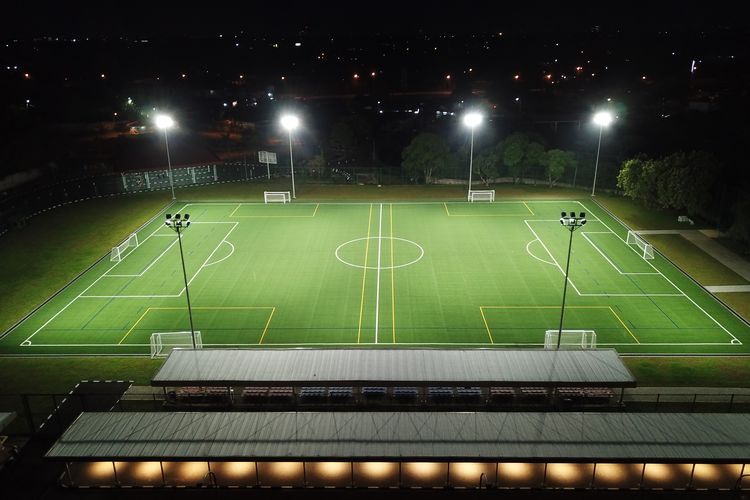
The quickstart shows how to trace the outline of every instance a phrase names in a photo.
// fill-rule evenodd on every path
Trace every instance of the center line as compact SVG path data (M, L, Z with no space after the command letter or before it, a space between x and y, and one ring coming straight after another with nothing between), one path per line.
M375 323L375 343L378 343L379 308L380 284L381 260L382 229L382 215L383 207L382 202L379 207L379 218L378 241L377 275L376 282L376 300Z

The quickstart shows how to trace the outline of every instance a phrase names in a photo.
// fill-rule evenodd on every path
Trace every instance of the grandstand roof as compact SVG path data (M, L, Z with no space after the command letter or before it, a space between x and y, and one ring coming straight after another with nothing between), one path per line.
M0 415L0 431L4 430L12 421L16 416L15 412L1 412Z
M109 412L82 414L46 454L47 458L73 460L181 460L198 459L317 460L343 458L357 460L458 460L597 461L605 460L690 463L694 461L745 463L750 461L750 414L586 413L464 412Z
M508 386L583 386L631 387L636 385L635 380L614 349L578 350L500 349L195 349L173 350L152 381L152 385L159 386L245 386L290 385L297 386L336 385L429 386L434 385L479 386L499 385Z

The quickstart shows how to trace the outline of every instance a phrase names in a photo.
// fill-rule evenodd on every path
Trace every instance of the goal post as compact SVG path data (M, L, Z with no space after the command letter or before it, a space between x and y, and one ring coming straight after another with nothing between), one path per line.
M264 191L264 203L291 203L291 193L288 191Z
M495 190L469 190L468 197L468 201L473 203L474 202L484 201L489 202L495 202Z
M626 243L631 246L635 245L639 249L639 253L643 259L649 260L654 259L654 253L653 246L642 239L639 234L633 231L628 231L627 236Z
M157 332L152 334L150 338L151 358L164 357L168 356L174 349L189 349L193 348L192 335L190 331L178 331L174 332ZM203 348L201 335L201 331L195 331L195 349Z
M112 248L110 256L110 260L113 262L117 262L121 261L124 257L127 251L130 247L136 248L139 244L138 238L136 233L132 233L123 243Z
M560 339L560 349L591 349L596 348L597 341L595 331L591 330L562 330L562 333L558 330L546 330L545 334L544 349L556 349L558 344L558 336Z

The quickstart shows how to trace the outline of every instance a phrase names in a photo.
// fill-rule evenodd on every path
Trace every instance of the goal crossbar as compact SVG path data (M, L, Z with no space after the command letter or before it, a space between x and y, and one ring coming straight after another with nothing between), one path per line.
M264 191L264 203L291 203L291 193L288 191Z
M110 260L113 262L117 262L121 261L127 251L127 249L131 247L135 248L139 245L138 238L136 233L132 233L123 243L112 248L110 256Z
M482 201L495 202L495 190L469 190L468 197L468 202Z
M189 349L193 348L192 332L188 331L178 331L174 332L157 332L152 334L150 338L151 358L164 357L168 356L174 349ZM199 349L203 347L201 335L201 331L195 331L195 348Z
M544 349L556 349L558 344L558 336L560 340L559 344L561 349L591 349L596 347L596 333L592 330L562 330L562 333L558 330L546 330L545 334Z
M654 258L654 253L652 245L643 240L639 234L633 231L628 231L626 242L627 244L632 246L634 245L638 247L639 253L643 259L650 260Z

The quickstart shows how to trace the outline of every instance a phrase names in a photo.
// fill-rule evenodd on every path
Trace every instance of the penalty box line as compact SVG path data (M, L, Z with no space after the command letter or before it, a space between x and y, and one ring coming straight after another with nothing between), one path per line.
M191 310L250 310L271 309L269 315L264 327L259 344L262 342L276 309L276 306L193 306ZM187 306L183 307L148 307L135 322L116 345L121 345L132 332L151 311L176 310L182 310L187 311Z
M234 210L233 210L229 216L231 218L311 218L315 217L319 209L320 203L316 203L312 215L235 215L238 210L244 205L257 206L265 206L265 204L249 203L238 203Z
M480 306L480 313L483 319L489 337L492 343L494 342L489 325L484 312L484 309L555 309L559 310L561 306ZM575 305L573 306L566 306L566 309L607 309L635 341L638 344L642 344L612 307L607 305L603 306L589 305Z
M734 340L730 343L740 345L743 343L717 320L703 308L691 297L682 290L649 261L645 262L668 282L686 298L697 308L702 312ZM603 221L600 222L610 231L616 234L617 237L630 249L637 254L639 253L629 245L627 243L620 235L615 232ZM581 204L588 212L588 208ZM627 226L623 226L627 229ZM672 262L667 259L668 262Z
M80 298L110 271L121 261L118 261L107 269L97 278L81 292L57 312L36 330L28 337L20 343L20 346L31 346L31 339L71 305ZM160 224L155 230L146 237L143 241L149 240L152 236L162 228ZM184 211L188 204L185 204L180 211ZM164 212L163 210L158 213ZM129 255L128 253L125 258Z

